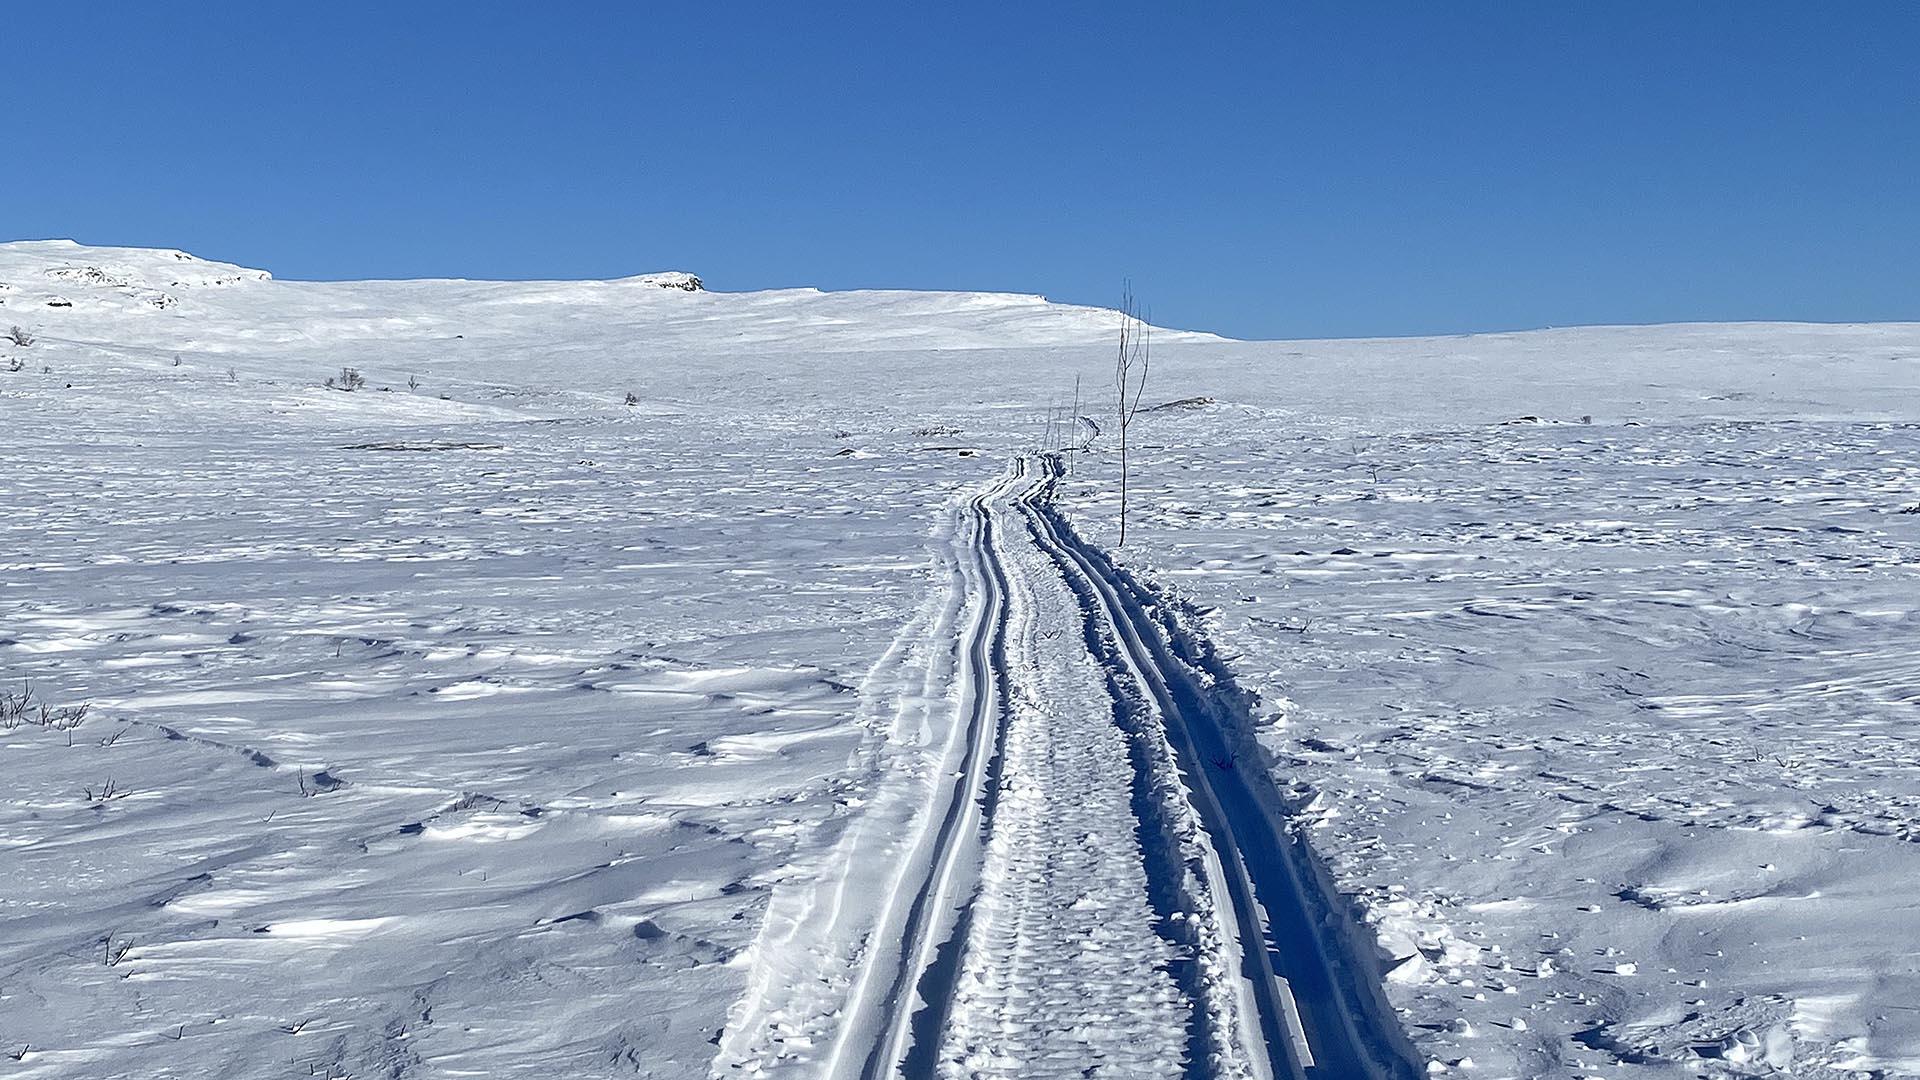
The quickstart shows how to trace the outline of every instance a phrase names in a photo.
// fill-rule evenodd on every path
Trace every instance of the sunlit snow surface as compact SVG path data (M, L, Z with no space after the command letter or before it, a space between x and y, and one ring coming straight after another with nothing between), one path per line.
M1111 314L986 294L688 293L653 283L292 283L171 253L37 243L0 246L0 323L34 331L31 347L0 346L0 680L93 713L71 734L27 726L0 733L0 1076L700 1076L717 1067L730 1014L772 1024L796 1061L830 1033L833 983L791 1015L739 1008L743 997L807 966L755 944L774 891L814 886L825 849L855 822L881 840L915 824L876 792L875 743L926 679L901 673L902 630L926 625L945 583L932 542L948 501L1042 439L1042 414L1082 377L1088 415L1106 424ZM1203 395L1212 403L1141 414L1129 565L1186 601L1261 704L1263 745L1333 876L1375 929L1391 996L1423 1054L1469 1076L1920 1074L1920 622L1920 408L1920 326L1744 326L1574 330L1413 341L1243 344L1169 333L1158 340L1147 404ZM1112 542L1111 435L1078 460L1064 500L1090 539ZM352 394L321 385L346 365L369 380Z

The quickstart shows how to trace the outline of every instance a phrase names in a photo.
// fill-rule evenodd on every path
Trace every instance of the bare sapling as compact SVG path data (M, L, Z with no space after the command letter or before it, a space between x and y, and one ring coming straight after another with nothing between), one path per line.
M69 734L68 742L71 746L71 732L84 722L90 709L90 704L59 707L52 706L37 697L31 684L24 684L18 695L11 692L0 692L0 731L9 731L27 725Z
M1065 471L1070 476L1072 472L1073 456L1074 452L1084 452L1087 448L1083 439L1079 438L1081 423L1080 411L1081 405L1081 375L1075 374L1074 395L1068 422L1070 434L1068 444L1064 447Z
M1126 542L1130 482L1129 429L1139 410L1150 367L1150 325L1138 307L1129 285L1124 292L1121 310L1121 326L1115 372L1117 415L1117 433L1120 457L1120 497L1118 547Z

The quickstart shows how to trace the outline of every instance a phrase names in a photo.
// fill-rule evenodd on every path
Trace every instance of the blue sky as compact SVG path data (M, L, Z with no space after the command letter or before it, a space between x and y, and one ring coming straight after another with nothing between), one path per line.
M290 277L599 277L688 268L725 290L801 285L1009 290L1111 305L1127 277L1160 322L1250 337L1401 335L1591 323L1753 319L1920 320L1920 4L1856 2L1133 4L323 4L10 5L0 99L11 146L0 174L0 235L184 248Z

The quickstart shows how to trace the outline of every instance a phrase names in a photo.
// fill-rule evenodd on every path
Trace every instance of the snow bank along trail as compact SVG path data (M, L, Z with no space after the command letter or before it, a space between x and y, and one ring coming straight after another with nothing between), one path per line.
M1189 643L1165 632L1145 592L1075 535L1048 504L1058 463L1020 459L1006 473L958 504L947 537L955 574L943 609L965 617L912 622L901 632L952 663L923 665L924 673L951 670L947 717L915 728L896 725L874 739L922 745L925 768L896 778L872 815L898 815L901 794L917 789L927 801L919 829L903 850L860 850L865 830L853 826L817 875L776 895L750 987L721 1045L716 1071L855 1077L1356 1077L1412 1075L1405 1043L1367 967L1350 955L1344 925L1322 902L1309 858L1287 831L1264 776L1232 765L1242 747ZM864 937L846 942L862 899L872 904ZM901 696L901 708L927 711L927 696ZM796 941L843 942L810 949L796 961ZM945 628L954 635L943 648L924 639Z

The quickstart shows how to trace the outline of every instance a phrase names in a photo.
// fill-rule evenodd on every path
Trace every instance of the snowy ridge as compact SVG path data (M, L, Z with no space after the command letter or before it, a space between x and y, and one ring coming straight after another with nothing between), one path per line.
M779 347L808 352L890 349L970 349L1033 345L1091 344L1108 338L1116 316L1106 310L1053 303L1039 296L991 293L789 289L742 293L711 293L697 276L682 272L646 274L606 281L487 282L443 279L349 282L279 281L264 271L211 262L174 250L84 247L67 240L0 243L0 318L18 320L49 336L146 342L161 350L232 349L209 340L208 331L320 363L324 353L375 343L385 357L438 366L470 348L456 343L477 334L539 352L556 346L547 317L574 321L560 349L566 355L588 354L601 363L643 338L648 349L695 348L704 353ZM148 315L158 316L105 335L94 328L101 316ZM1219 342L1212 334L1164 329L1166 342ZM212 286L245 286L216 294Z
M0 243L0 267L6 274L22 278L33 278L35 269L46 278L90 286L164 288L204 288L273 280L267 271L202 259L189 253L173 249L86 246L64 239Z

